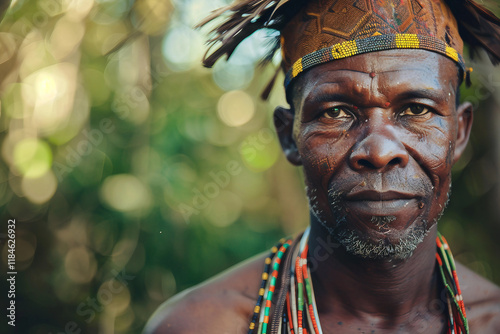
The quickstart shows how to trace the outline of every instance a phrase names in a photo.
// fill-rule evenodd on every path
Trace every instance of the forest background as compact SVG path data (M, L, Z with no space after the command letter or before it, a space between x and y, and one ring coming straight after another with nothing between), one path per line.
M258 32L242 44L228 62L219 61L211 71L201 66L207 29L193 30L193 26L214 9L228 3L222 0L44 0L32 1L14 0L0 27L0 226L1 332L31 334L66 333L139 333L152 312L172 295L194 285L247 258L270 248L279 238L298 232L308 224L308 212L301 172L288 163L281 152L270 120L274 106L286 104L281 84L276 84L267 103L258 97L274 73L273 67L258 68L258 61L265 52L269 31ZM500 156L500 72L487 61L475 60L471 88L462 87L462 100L471 101L477 110L470 145L453 171L454 182L450 205L440 222L440 229L451 245L457 260L500 285ZM15 220L15 285L16 327L8 326L5 312L11 299L7 297L9 220ZM499 15L498 1L484 3Z

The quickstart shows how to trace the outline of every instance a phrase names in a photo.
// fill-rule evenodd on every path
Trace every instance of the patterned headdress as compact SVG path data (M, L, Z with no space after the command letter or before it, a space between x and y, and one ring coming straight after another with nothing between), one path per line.
M500 20L491 12L470 0L280 0L246 0L233 3L214 12L202 22L201 26L226 13L231 13L226 21L213 30L215 37L208 41L211 46L203 60L205 66L210 67L224 54L229 57L240 42L258 29L267 28L278 30L280 34L279 40L264 61L271 59L275 52L280 48L282 52L282 69L286 72L285 88L305 70L319 64L364 53L392 49L423 49L439 53L453 60L467 73L463 57L463 41L468 44L473 55L480 48L485 49L494 64L500 63ZM209 53L214 45L218 45L215 51Z

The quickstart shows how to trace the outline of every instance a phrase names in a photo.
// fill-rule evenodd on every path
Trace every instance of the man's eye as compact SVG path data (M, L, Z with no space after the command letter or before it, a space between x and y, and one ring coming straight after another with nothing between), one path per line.
M430 110L430 109L422 105L420 105L414 104L407 107L399 114L402 116L419 116L427 114Z
M351 117L350 115L344 108L340 107L334 107L329 109L322 114L322 117L330 119L346 118Z

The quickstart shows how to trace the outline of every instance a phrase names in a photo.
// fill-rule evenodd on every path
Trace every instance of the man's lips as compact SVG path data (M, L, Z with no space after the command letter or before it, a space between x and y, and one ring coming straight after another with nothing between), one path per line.
M418 208L418 203L421 196L405 192L395 191L393 190L380 192L373 190L365 190L346 194L344 205L351 211L362 215L379 216L398 215L403 214L409 210L414 210Z
M394 191L393 190L380 192L375 190L363 190L361 191L353 192L346 194L346 200L351 201L389 201L409 199L415 199L421 196L409 193L406 192Z

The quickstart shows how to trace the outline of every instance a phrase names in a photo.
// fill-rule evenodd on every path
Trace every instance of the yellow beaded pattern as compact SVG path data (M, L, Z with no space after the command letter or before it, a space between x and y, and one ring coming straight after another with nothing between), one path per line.
M314 66L334 60L371 52L394 49L422 49L439 53L450 58L459 64L463 71L465 77L466 69L464 59L456 50L443 41L434 37L415 34L389 34L383 35L379 34L375 34L367 38L343 42L324 48L308 54L296 61L286 75L285 80L285 89L287 89L293 79L306 70Z

